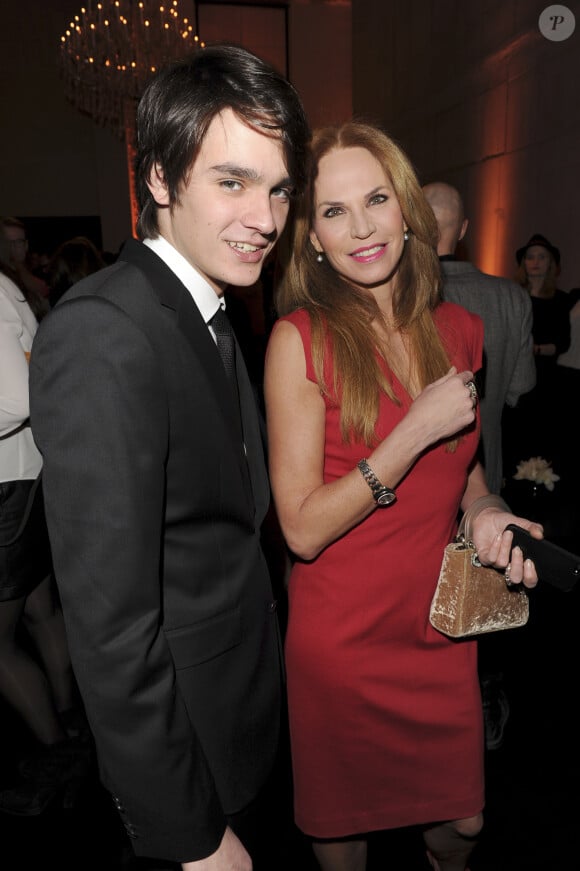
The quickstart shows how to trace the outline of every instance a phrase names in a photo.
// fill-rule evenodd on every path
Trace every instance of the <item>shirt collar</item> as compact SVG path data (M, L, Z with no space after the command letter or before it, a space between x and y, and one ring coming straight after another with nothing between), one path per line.
M211 286L177 249L162 236L152 239L148 238L143 240L143 243L157 254L185 286L191 295L206 323L210 321L217 311L219 306L225 309L225 302L223 297L218 297L215 291Z

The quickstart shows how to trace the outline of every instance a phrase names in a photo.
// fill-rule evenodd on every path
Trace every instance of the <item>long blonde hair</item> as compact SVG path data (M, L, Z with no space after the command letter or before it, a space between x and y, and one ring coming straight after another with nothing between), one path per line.
M320 160L332 150L359 147L368 150L383 167L395 191L409 234L397 271L392 303L394 327L406 334L415 377L421 389L446 373L451 365L434 323L432 313L441 300L441 272L437 253L438 229L433 212L424 195L411 163L399 146L376 126L360 121L351 121L319 129L313 135L305 194L299 204L293 231L291 252L277 295L277 312L282 316L300 308L306 309L311 320L313 362L319 387L325 395L341 396L341 430L344 441L361 438L369 447L376 444L375 428L379 412L380 391L384 391L397 404L401 404L375 357L377 352L392 370L389 349L380 342L372 324L376 320L386 323L372 292L354 285L339 275L326 261L319 263L309 236L314 216L315 186ZM330 337L334 364L334 384L326 385L323 373L326 334Z

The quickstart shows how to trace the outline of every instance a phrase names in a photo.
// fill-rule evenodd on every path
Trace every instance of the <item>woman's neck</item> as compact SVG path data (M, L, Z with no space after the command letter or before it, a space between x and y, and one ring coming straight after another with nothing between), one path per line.
M535 297L542 297L546 295L544 291L545 279L544 277L528 277L528 284L531 295Z

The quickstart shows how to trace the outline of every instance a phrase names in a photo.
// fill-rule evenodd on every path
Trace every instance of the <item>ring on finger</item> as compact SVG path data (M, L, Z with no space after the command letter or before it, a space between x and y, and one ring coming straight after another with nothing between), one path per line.
M474 405L477 404L478 398L478 393L476 383L472 380L468 380L465 385L470 392Z
M511 563L506 567L504 575L506 584L509 587L513 585L513 583L511 579Z

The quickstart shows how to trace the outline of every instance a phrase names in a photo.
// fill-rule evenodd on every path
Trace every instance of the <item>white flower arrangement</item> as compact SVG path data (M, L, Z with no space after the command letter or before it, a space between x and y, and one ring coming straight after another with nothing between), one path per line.
M560 481L560 476L555 474L550 463L545 459L541 457L531 457L530 459L518 463L516 473L513 477L517 480L527 480L537 484L543 484L548 491L553 491L555 482Z

